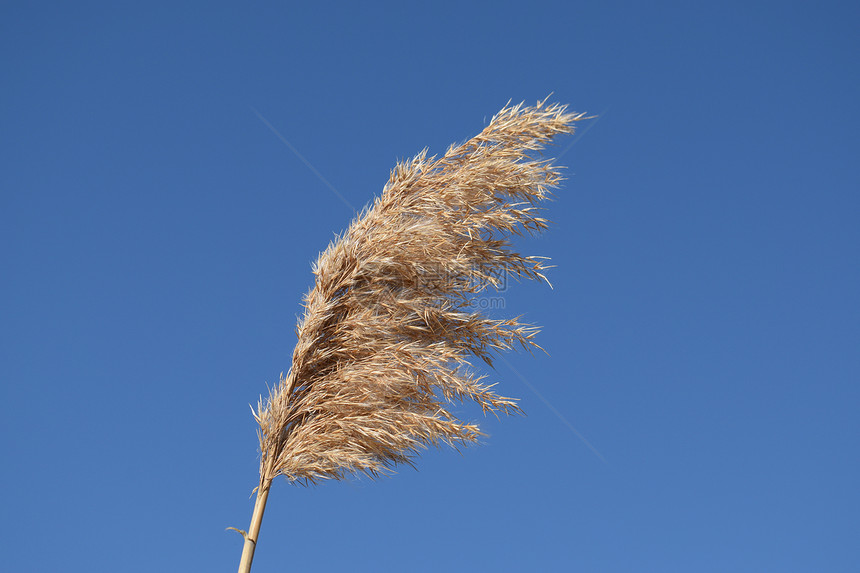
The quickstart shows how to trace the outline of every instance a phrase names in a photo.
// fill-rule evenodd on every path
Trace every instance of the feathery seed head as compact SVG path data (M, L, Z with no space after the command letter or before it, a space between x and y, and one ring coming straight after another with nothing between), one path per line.
M426 148L411 160L397 164L379 197L322 253L313 268L316 284L304 298L305 313L299 324L291 368L256 410L261 452L261 484L279 475L304 483L362 472L374 477L400 463L407 463L421 447L446 443L453 446L474 442L482 435L477 425L460 421L448 409L454 401L474 401L486 412L518 412L515 400L498 395L470 370L470 360L476 357L490 363L493 352L534 345L535 329L514 319L490 319L469 306L474 295L488 288L499 288L501 276L544 280L545 258L515 253L509 239L515 235L542 232L548 222L536 215L537 206L562 179L553 163L530 157L558 134L573 132L573 124L585 115L566 113L566 107L543 101L533 107L505 106L481 133L464 143L451 146L441 158L428 157Z

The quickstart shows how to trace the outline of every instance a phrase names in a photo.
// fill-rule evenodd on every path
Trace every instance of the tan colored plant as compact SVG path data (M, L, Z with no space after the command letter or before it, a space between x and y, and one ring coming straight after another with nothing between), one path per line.
M507 106L498 113L481 133L460 145L451 146L441 159L421 154L396 166L381 194L319 258L314 267L315 286L304 298L305 313L298 328L291 368L256 410L261 455L259 487L250 529L247 533L239 572L249 572L271 483L280 474L292 482L314 483L322 479L343 479L355 471L376 477L399 463L409 463L421 447L445 443L455 446L474 442L482 435L477 425L460 421L450 410L455 401L475 401L485 412L518 412L516 400L499 395L470 370L470 360L476 356L491 364L492 352L532 346L536 329L514 319L492 319L474 310L475 297L487 288L499 288L506 277L544 279L545 259L516 253L509 241L513 235L541 232L548 223L537 214L537 204L562 180L556 166L533 157L556 134L573 132L573 123L585 117L544 101L533 107Z

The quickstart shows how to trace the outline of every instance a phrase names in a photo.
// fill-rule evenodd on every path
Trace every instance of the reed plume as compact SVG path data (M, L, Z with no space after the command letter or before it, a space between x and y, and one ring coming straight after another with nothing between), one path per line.
M512 236L543 231L548 222L539 216L538 205L562 179L552 162L534 157L555 135L572 132L574 123L584 117L545 100L532 107L510 105L501 110L481 133L462 144L452 145L442 157L428 157L426 151L396 166L381 193L321 255L314 266L315 285L304 298L305 313L297 328L297 342L289 371L259 404L254 416L259 425L260 479L250 531L246 533L240 573L249 570L271 481L281 474L290 481L306 484L325 479L341 479L356 472L376 477L398 464L409 463L421 447L445 443L455 446L472 443L482 435L477 425L459 420L450 407L457 402L473 401L486 412L519 412L516 401L496 393L470 366L475 357L491 364L493 352L534 345L535 329L516 318L494 319L476 310L475 299L483 290L499 288L508 277L544 280L545 259L516 253L511 243Z

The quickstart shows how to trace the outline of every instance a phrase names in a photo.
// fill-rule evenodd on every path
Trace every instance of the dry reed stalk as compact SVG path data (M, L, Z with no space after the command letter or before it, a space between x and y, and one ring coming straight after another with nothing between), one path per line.
M498 288L505 276L544 280L545 259L515 253L510 242L511 236L542 231L548 223L537 215L537 205L562 180L555 165L532 157L555 135L573 132L573 123L585 117L543 100L533 107L505 106L481 133L460 145L452 145L440 159L423 153L396 166L381 194L320 256L314 267L315 286L304 298L305 314L299 324L291 368L255 411L261 452L260 481L250 530L246 533L240 573L249 571L271 482L281 474L292 482L315 483L322 479L343 479L354 471L376 477L400 463L408 463L421 447L446 443L455 446L474 442L482 435L477 425L460 421L448 408L456 401L475 401L485 412L519 412L515 400L497 394L469 370L471 358L478 357L491 364L491 352L533 346L536 329L515 319L491 319L472 309L475 295L488 288Z

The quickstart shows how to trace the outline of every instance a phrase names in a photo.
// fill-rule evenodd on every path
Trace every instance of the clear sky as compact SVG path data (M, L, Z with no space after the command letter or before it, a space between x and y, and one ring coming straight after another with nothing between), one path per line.
M0 541L5 571L235 571L243 543L227 526L248 527L257 477L256 429L248 407L288 368L301 296L311 285L310 263L359 208L380 192L394 163L427 147L435 153L478 132L508 100L533 102L546 96L599 116L554 147L569 176L546 214L555 224L543 237L520 243L525 252L553 257L552 285L516 284L505 293L505 311L544 326L539 341L550 355L508 355L491 376L503 394L521 397L526 417L484 420L485 444L461 452L432 450L388 480L330 483L308 489L274 484L253 571L499 571L666 572L857 571L860 509L860 210L857 6L856 2L707 3L264 3L6 3L0 10L0 503Z

